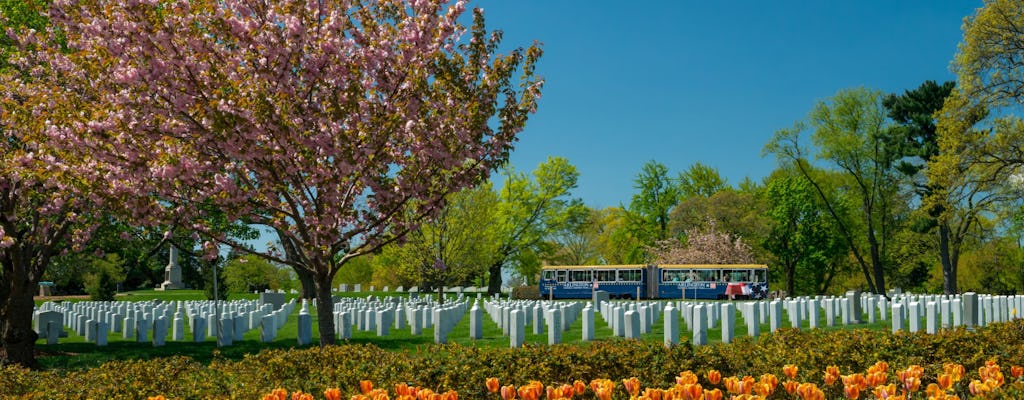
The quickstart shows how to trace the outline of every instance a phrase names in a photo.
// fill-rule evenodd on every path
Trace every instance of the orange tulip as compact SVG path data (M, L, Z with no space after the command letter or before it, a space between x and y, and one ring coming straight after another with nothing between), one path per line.
M646 388L643 392L643 397L652 400L662 400L663 396L663 390L659 389L651 388Z
M897 389L895 384L884 385L876 386L873 391L874 394L877 399L887 399L891 398L896 395Z
M329 388L324 391L324 394L325 400L340 400L341 398L341 393L339 388Z
M965 373L965 369L962 365L954 363L945 363L944 366L944 372L952 376L955 383L961 380Z
M783 385L785 389L790 395L794 395L796 392L799 386L799 382L791 380L787 380Z
M914 392L920 389L920 385L921 383L920 378L913 376L909 376L903 380L904 387L907 392Z
M947 390L951 388L954 382L953 376L949 374L943 373L938 376L937 381L939 387L943 390Z
M888 381L887 373L875 370L877 371L870 373L866 376L866 386L860 389L865 389L868 387L874 387L883 384Z
M576 380L573 384L574 388L574 392L576 395L580 395L584 393L585 393L587 386L582 380Z
M765 385L769 388L770 392L774 392L778 385L779 381L777 377L773 374L765 374L760 377L760 383Z
M1024 376L1024 367L1015 365L1010 367L1011 375L1014 378L1018 380L1023 376Z
M685 371L679 374L676 378L676 383L680 385L687 384L694 384L698 382L698 377L693 373L689 371Z
M313 400L313 396L311 394L305 393L301 391L297 391L292 394L291 399L294 400Z
M814 383L800 383L796 390L797 395L802 399L806 400L813 399L817 399L817 393L821 392ZM823 392L822 395L823 398Z
M516 388L512 385L508 385L506 386L502 386L500 390L501 398L504 400L512 400L516 398Z
M640 390L640 382L636 377L632 377L628 379L623 379L623 384L627 392L633 397L637 396Z
M754 383L753 392L758 395L762 397L766 397L770 396L773 391L768 384L762 382Z
M709 383L713 385L718 385L722 378L720 371L713 369L711 370L710 370L706 373L706 377Z
M574 385L564 384L560 387L562 397L565 398L571 398L576 394Z
M287 394L288 394L287 390L280 388L272 390L272 392L264 397L264 400L287 400Z
M610 400L612 395L612 390L607 388L603 386L596 388L595 393L596 397L600 400Z
M441 395L441 400L458 400L458 394L456 391L450 390Z
M495 377L486 378L485 385L489 393L497 393L500 388L499 380Z
M164 396L162 395L158 395L156 396L150 396L146 398L149 400L166 400Z
M349 399L352 400L373 400L368 397L364 395L354 395Z
M844 392L846 397L850 399L854 399L855 400L859 398L860 392L860 388L856 385L844 385Z
M975 396L979 396L990 391L991 391L991 387L982 382L978 380L973 380L969 385L969 389L971 394Z
M520 398L524 400L536 400L540 397L540 393L538 393L536 389L527 385L528 386L523 386L518 389L518 393Z
M408 396L412 395L412 393L408 384L404 383L399 383L395 385L395 392L397 396Z
M373 384L372 381L368 380L361 380L359 383L361 392L362 394L366 394L370 392L373 388Z
M709 390L711 391L705 390L703 394L705 400L722 400L724 395L720 390L716 388L717 389Z
M790 379L796 379L797 374L798 372L798 368L796 365L788 364L783 366L783 371L786 376Z

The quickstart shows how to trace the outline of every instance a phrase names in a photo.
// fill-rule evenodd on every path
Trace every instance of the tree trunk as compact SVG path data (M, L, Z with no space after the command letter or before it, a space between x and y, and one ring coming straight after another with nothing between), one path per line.
M315 289L317 310L317 323L319 331L320 343L321 347L336 344L336 340L333 310L333 302L331 292L332 277L328 275L312 281ZM312 274L308 275L312 278Z
M0 318L2 322L3 329L0 333L0 365L17 364L27 368L37 369L39 365L34 355L34 345L39 336L32 328L32 315L34 307L33 294L37 282L33 282L29 276L17 272L25 272L29 267L25 266L9 268L5 264L3 290L8 296L4 299L0 299Z
M950 252L950 231L949 227L946 223L940 222L939 227L939 245L940 257L943 274L943 285L944 293L950 295L957 293L957 278L954 264Z
M881 257L880 247L874 230L870 226L867 230L871 263L875 281L872 290L875 294L886 295L886 287L884 281L884 272ZM870 218L868 223L870 224ZM869 280L869 286L871 283Z
M492 296L496 294L500 293L502 282L502 263L494 263L489 268L489 273L488 290L487 292L488 296Z
M314 283L314 278L311 273L301 268L293 268L296 273L301 285L300 299L311 299L316 298L319 292ZM326 282L328 290L328 294L330 294L331 281Z
M795 276L796 262L791 262L786 267L786 284L787 296L795 296Z

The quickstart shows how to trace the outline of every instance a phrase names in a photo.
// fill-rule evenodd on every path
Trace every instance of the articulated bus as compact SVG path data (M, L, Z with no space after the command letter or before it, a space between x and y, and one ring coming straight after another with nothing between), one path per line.
M541 297L561 299L590 298L595 290L607 292L611 298L680 299L765 299L769 292L767 266L762 264L691 264L663 265L604 265L582 266L548 266L542 268L539 284Z

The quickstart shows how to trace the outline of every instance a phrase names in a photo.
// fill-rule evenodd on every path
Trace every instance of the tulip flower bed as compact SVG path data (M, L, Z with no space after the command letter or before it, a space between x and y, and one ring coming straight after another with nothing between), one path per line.
M702 346L679 345L667 349L659 343L630 340L605 340L583 345L529 346L519 349L484 349L462 345L431 346L415 351L390 352L371 345L347 345L301 350L267 350L238 361L215 359L206 365L185 357L109 362L97 368L75 371L30 371L9 367L0 370L0 398L154 398L345 399L577 399L809 399L870 398L907 399L1024 398L1024 345L1024 321L1019 320L969 331L961 328L932 335L863 330L833 331L784 329L755 339L740 338L733 343Z

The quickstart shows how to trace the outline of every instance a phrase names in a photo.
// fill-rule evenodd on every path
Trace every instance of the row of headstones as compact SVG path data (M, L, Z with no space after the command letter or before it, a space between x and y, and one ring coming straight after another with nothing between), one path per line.
M446 293L487 293L487 287L478 287L470 286L466 287L458 286L451 287L446 286L441 289ZM362 292L363 290L362 284L339 284L337 291L340 292ZM412 293L417 293L421 291L418 286L414 286L407 289L403 286L399 286L394 289L394 292L401 293L407 292ZM393 292L390 286L385 286L380 291L387 293ZM376 292L376 287L374 286L369 286L369 292Z
M475 339L482 338L482 318L485 311L490 317L502 330L502 334L509 337L511 348L519 348L525 343L526 326L531 326L533 334L538 335L543 334L546 326L548 335L548 344L562 343L562 335L582 315L590 313L589 322L593 325L593 310L585 308L581 302L554 302L531 300L503 300L492 299L484 302L484 306L482 310L475 303L470 315L470 338Z
M34 322L37 333L50 344L55 344L66 326L90 342L103 346L107 345L110 333L120 333L124 339L134 339L139 342L152 342L155 347L165 345L169 332L173 341L205 341L208 336L218 337L221 345L229 345L236 340L240 340L248 330L259 328L264 331L264 341L272 340L294 307L294 300L275 311L269 303L261 305L254 301L234 301L230 302L194 301L169 303L154 302L83 302L64 304L44 303L36 313ZM212 323L220 312L220 323ZM188 319L189 333L185 329L186 314ZM177 310L171 319L172 308ZM216 334L218 329L222 331L221 335Z
M373 332L380 336L388 336L391 329L409 329L411 335L421 335L424 329L434 327L434 343L447 343L448 335L467 313L468 300L460 295L456 299L440 304L429 300L388 297L383 299L338 299L333 308L335 333L341 339L350 339L354 329Z

